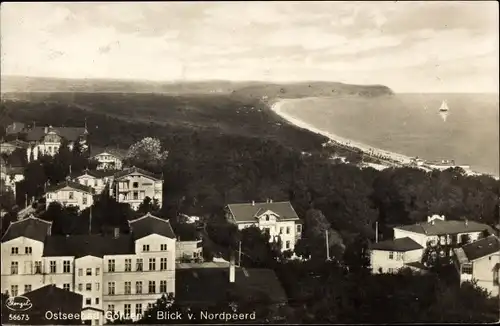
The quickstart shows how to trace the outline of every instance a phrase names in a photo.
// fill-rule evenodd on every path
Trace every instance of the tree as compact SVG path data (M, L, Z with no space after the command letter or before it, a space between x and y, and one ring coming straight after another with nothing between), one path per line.
M363 274L364 275L370 273L371 267L369 249L369 245L367 239L363 237L358 235L346 248L344 255L344 262L348 269L350 273L357 275Z
M274 266L277 259L281 258L281 246L277 240L270 241L270 236L266 232L262 232L257 226L252 226L241 230L241 244L242 258L241 265L245 266L260 267L266 267L268 268Z
M142 203L140 204L138 208L138 212L142 214L159 212L158 211L160 210L159 202L156 198L152 200L149 196L146 196Z
M146 137L141 140L130 146L126 156L126 162L131 165L133 165L147 169L151 170L153 172L157 172L161 167L167 158L168 156L168 151L162 151L161 147L161 143L159 139L150 137Z

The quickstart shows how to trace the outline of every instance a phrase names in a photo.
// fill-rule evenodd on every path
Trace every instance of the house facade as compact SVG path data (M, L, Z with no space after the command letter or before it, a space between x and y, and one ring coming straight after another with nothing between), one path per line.
M46 200L46 209L53 202L58 202L65 206L75 206L79 208L79 210L83 210L93 205L93 201L94 189L91 187L82 185L82 184L70 181L66 181L51 187L47 189L45 196Z
M78 175L73 180L81 185L93 188L96 194L101 194L106 187L111 187L113 181L113 177L114 171L104 171L100 170L96 171L91 171L87 170Z
M91 158L95 160L99 163L96 170L121 170L123 167L123 161L126 155L125 151L120 150L116 149L105 149L91 148Z
M460 284L469 281L476 281L477 285L487 290L491 296L499 296L499 279L500 257L500 241L496 236L492 235L487 237L454 249L454 265L460 278Z
M145 310L152 306L162 294L175 293L175 262L176 238L168 221L147 214L140 218L130 221L131 234L121 234L117 228L113 235L85 235L55 236L50 234L50 223L31 218L12 224L2 240L2 252L7 259L2 261L2 291L8 291L10 295L20 295L48 284L52 284L62 289L74 292L83 296L82 317L94 325L103 325L106 319L129 318L136 320L140 319ZM19 254L11 254L21 250L26 245L31 245L31 255L24 260L32 269L20 269L21 261ZM26 243L25 237L33 241Z
M14 140L12 141L4 142L0 143L0 153L2 154L11 155L16 149L20 149L24 150L27 149L28 145L26 142L19 140Z
M16 191L16 183L21 181L24 180L24 169L21 167L11 167L1 166L0 169L0 182L6 187L12 191L15 197Z
M158 200L160 207L162 206L163 190L163 181L160 177L142 169L131 167L115 174L114 176L113 191L118 202L122 203L126 203L130 205L132 209L137 210L139 206L144 200L147 197Z
M265 202L259 203L228 204L225 210L225 217L227 221L236 225L241 230L248 227L255 226L259 228L270 235L270 241L280 239L282 244L282 251L293 250L297 241L302 236L302 223L290 202L275 202L269 200Z
M54 156L58 152L60 147L63 142L63 139L67 141L69 149L72 150L76 142L79 142L83 149L87 148L86 140L88 132L86 128L60 127L55 128L51 126L47 127L34 127L27 132L26 139L29 144L27 148L27 157L28 161L37 160L39 156L46 155Z
M428 244L434 246L439 245L441 257L452 257L454 248L466 243L475 241L485 233L492 233L492 228L488 225L472 221L447 220L444 216L435 215L427 217L427 222L410 225L401 226L393 228L394 234L394 238L380 243L372 244L371 255L372 273L382 273L395 272L398 268L407 267L423 271L425 267L421 262L422 256Z
M179 241L179 238L176 244L176 259L178 262L183 261L203 261L202 248L202 239L197 240L187 241Z

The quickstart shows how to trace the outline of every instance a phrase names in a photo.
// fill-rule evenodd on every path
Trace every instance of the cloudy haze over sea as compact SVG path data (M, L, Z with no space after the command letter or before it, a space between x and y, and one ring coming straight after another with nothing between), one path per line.
M114 3L3 3L1 11L2 55L2 74L75 78L120 78L161 80L192 79L268 80L279 81L312 80L328 80L360 84L383 84L398 92L498 92L498 2L494 1L348 2L308 2L202 2L150 3L146 2Z

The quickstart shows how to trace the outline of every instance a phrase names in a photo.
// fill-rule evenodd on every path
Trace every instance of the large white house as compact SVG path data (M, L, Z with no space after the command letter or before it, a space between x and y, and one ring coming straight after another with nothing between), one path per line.
M121 170L123 167L123 161L125 157L126 152L118 149L108 148L103 149L99 148L91 147L91 158L95 160L99 163L96 170Z
M113 176L116 171L105 171L101 170L95 171L86 170L74 177L74 181L82 185L93 188L96 194L101 194L106 187L106 186L111 187L113 182Z
M281 239L283 251L289 250L293 251L297 240L301 237L302 231L302 223L290 202L275 202L269 200L266 202L259 203L251 202L253 203L231 204L227 205L225 214L226 219L231 223L236 224L239 230L252 226L256 226L270 235L270 241Z
M46 209L53 202L58 202L65 206L77 206L81 211L93 205L93 196L95 192L92 187L83 185L79 183L70 181L65 181L54 186L48 188L45 195L46 201Z
M137 210L139 206L147 196L153 200L157 199L161 208L162 205L163 185L163 181L161 177L157 176L150 172L135 167L131 167L115 174L114 176L113 193L119 203L127 203L135 210Z
M32 160L37 160L40 155L48 155L53 156L58 152L64 138L68 143L69 150L72 150L76 142L79 142L83 149L87 148L86 141L88 132L86 128L64 127L55 127L50 126L46 127L34 127L29 130L26 135L26 139L29 144L27 148L27 156L28 162Z
M130 222L131 234L121 234L116 228L113 235L85 235L55 236L50 234L51 224L32 217L11 224L2 240L2 291L14 295L19 295L49 284L80 294L84 297L83 310L95 312L88 315L94 325L103 325L105 320L120 317L127 317L136 320L163 294L175 293L175 258L176 238L168 221L148 214Z
M477 285L485 289L490 292L491 296L499 296L499 279L500 257L500 241L495 235L490 236L454 249L454 264L460 277L460 282L472 281L476 281Z
M471 221L446 220L444 216L434 215L428 217L427 222L410 225L401 226L393 228L394 234L394 239L370 245L372 273L392 273L403 267L408 267L413 269L420 270L424 267L421 263L422 255L428 244L433 245L441 244L441 250L440 254L443 256L453 256L453 248L458 246L459 244L477 240L484 232L492 233L492 228L485 224Z

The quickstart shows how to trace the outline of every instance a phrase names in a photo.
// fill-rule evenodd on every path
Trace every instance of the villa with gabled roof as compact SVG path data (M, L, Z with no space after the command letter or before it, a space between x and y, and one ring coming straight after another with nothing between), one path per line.
M79 183L71 181L65 181L53 186L48 188L45 195L47 209L51 202L58 202L65 206L77 206L81 211L93 205L93 195L95 194L95 190L91 187L83 185Z
M146 197L158 200L160 207L162 206L163 192L163 181L161 176L158 176L148 171L136 167L132 167L119 172L114 175L114 182L112 187L114 195L119 203L128 203L132 209L137 210Z
M297 240L301 237L302 231L302 222L289 201L279 202L274 202L270 199L265 202L258 203L254 202L250 203L232 204L227 205L225 211L225 215L227 221L236 225L239 230L252 226L256 226L270 235L270 241L280 239L282 243L282 251L293 250Z

